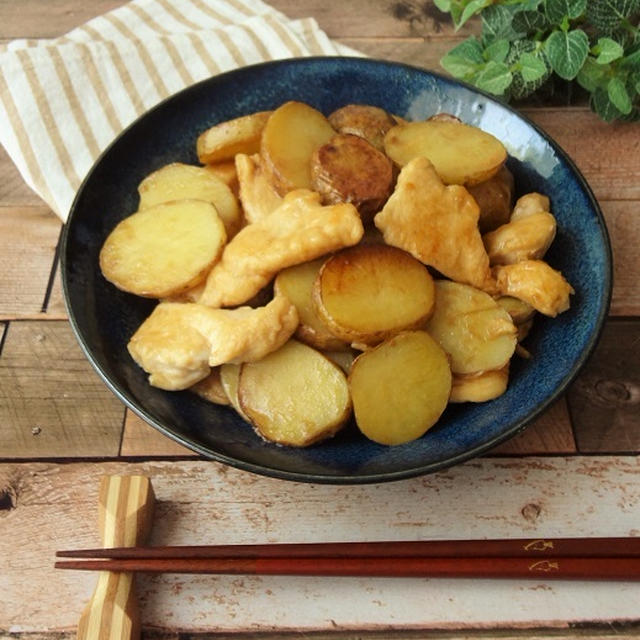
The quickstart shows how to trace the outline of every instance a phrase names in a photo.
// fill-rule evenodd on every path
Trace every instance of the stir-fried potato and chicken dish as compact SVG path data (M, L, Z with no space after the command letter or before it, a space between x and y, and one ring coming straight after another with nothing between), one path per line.
M552 317L569 309L572 286L544 258L558 228L547 196L529 192L513 203L515 188L504 145L497 138L446 113L412 123L373 105L347 105L326 116L303 102L290 101L271 111L255 113L215 125L194 140L200 165L168 164L149 175L139 184L140 208L116 225L101 249L100 266L105 279L131 294L159 299L156 308L131 337L127 349L155 387L170 391L189 389L209 402L233 407L266 441L301 448L335 435L351 418L365 437L382 444L397 445L422 437L440 418L449 403L490 401L507 391L511 358L531 356L521 344L539 313Z

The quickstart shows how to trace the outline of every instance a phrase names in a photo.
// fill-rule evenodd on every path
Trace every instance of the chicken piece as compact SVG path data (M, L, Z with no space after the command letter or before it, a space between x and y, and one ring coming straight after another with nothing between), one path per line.
M239 196L247 223L251 224L257 222L271 213L282 204L282 198L265 176L260 165L260 156L256 154L251 156L244 154L236 154L235 163L239 187Z
M160 302L129 341L128 349L132 357L149 375L149 384L167 390L178 390L185 389L207 377L211 367L226 363L252 362L260 359L270 352L279 348L293 334L298 324L298 315L294 306L283 296L276 296L268 305L254 309L245 306L237 309L214 309L195 303Z
M225 247L221 259L209 273L203 293L199 300L201 304L213 307L235 306L244 303L268 283L280 270L293 265L312 260L325 254L358 243L364 232L363 226L357 210L352 204L342 203L322 207L319 194L305 189L297 189L285 195L282 205L265 218L243 228Z
M510 217L511 222L542 211L545 212L550 212L550 201L548 197L542 194L535 192L531 192L522 196L517 200Z
M427 157L419 156L410 161L400 172L395 190L381 211L374 218L374 225L382 231L386 243L405 250L422 262L435 268L448 278L491 292L495 290L487 254L478 228L479 208L474 199L464 187L457 185L445 186Z
M556 232L556 222L554 217L551 213L540 211L511 221L484 235L483 240L491 265L499 265L512 264L525 260L542 259L554 239Z
M553 269L546 262L539 260L526 260L510 265L501 265L494 267L493 272L496 278L498 288L501 294L515 297L528 303L538 311L548 316L554 317L558 314L569 309L570 305L569 295L576 293L560 272Z

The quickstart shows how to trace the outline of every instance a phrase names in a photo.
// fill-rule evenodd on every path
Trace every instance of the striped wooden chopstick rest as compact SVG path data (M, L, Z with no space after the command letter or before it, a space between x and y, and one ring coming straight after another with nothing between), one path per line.
M130 547L142 544L147 540L151 527L155 498L150 480L145 476L106 476L102 478L99 493L99 525L102 542L105 547ZM138 605L134 589L134 574L130 572L114 572L105 568L100 572L94 593L85 608L79 621L77 635L78 640L105 640L112 637L121 640L134 639L140 637L140 622Z

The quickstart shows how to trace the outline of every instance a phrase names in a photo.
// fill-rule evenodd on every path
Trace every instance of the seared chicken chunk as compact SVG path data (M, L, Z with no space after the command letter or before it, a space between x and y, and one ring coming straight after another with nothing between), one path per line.
M500 293L518 298L528 303L538 311L548 316L554 317L558 314L570 308L569 296L575 292L560 272L553 269L546 262L539 260L525 260L515 264L495 266L493 270Z
M405 250L422 262L433 267L449 278L490 292L494 289L488 258L478 227L479 209L477 203L464 187L457 185L445 186L428 159L421 156L410 161L401 171L394 191L382 210L374 218L375 226L382 231L386 243Z
M517 200L510 217L511 222L542 211L545 212L550 212L550 201L548 197L542 194L535 192L531 192L522 196Z
M239 187L239 196L247 223L252 224L266 217L282 204L282 198L265 176L260 163L260 156L256 154L251 156L244 154L236 154L235 161Z
M208 275L204 291L199 300L201 304L213 307L233 306L244 303L269 283L278 272L287 267L311 260L338 249L356 244L365 232L356 208L352 204L342 203L323 207L319 201L320 195L304 188L287 193L281 206L268 216L243 228L225 247L221 258Z
M298 315L294 306L283 296L276 296L268 305L254 309L245 306L237 309L214 309L194 303L161 302L133 335L128 345L129 352L134 359L149 375L149 382L154 386L168 390L185 389L208 376L211 367L230 362L235 363L256 361L278 348L292 335L298 324Z

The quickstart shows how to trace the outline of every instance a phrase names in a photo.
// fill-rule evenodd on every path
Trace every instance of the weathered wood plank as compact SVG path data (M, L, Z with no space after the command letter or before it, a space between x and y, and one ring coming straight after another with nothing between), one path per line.
M143 456L148 457L185 456L196 456L197 454L181 445L152 427L134 413L127 408L120 451L120 456L131 457Z
M21 632L68 631L73 627L95 584L95 575L52 570L54 550L98 545L97 490L102 474L142 474L151 477L158 501L151 544L174 544L341 540L376 540L466 537L640 535L637 516L640 505L640 457L595 457L586 459L557 457L515 460L481 459L430 476L380 485L348 486L310 485L260 477L206 461L81 464L0 464L0 490L5 508L0 514L0 556L6 559L0 578L0 629ZM144 628L189 632L333 632L429 629L556 627L617 620L639 622L640 583L583 583L531 581L335 579L160 575L139 577L139 590Z
M568 454L576 451L576 447L565 397L564 396L557 401L540 417L520 434L491 450L487 455L527 455Z
M47 318L63 319L68 317L63 294L62 281L59 261L58 261L55 268L55 272L52 285L46 305L46 314Z
M639 451L640 444L640 320L610 320L605 327L599 344L582 373L568 393L568 402L574 426L578 448L580 452Z
M27 186L14 163L10 158L4 147L0 146L0 174L3 178L0 182L0 202L3 207L8 206L26 207L27 206L45 206L43 202L36 193Z
M0 457L9 458L106 456L117 456L125 409L94 372L78 345L67 321L23 321L11 323L7 330L0 361Z
M41 313L51 272L57 243L62 224L46 206L38 207L0 207L0 319L12 319Z

